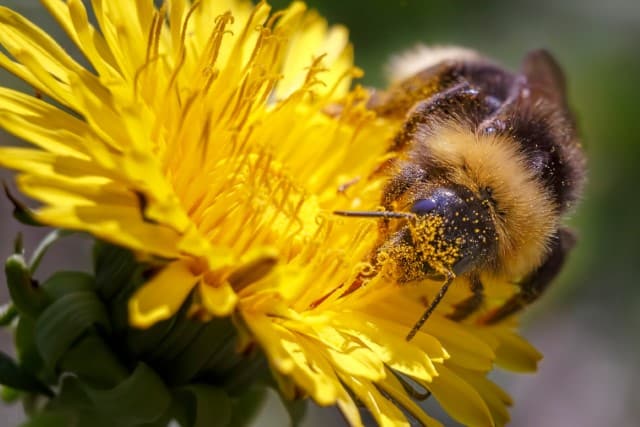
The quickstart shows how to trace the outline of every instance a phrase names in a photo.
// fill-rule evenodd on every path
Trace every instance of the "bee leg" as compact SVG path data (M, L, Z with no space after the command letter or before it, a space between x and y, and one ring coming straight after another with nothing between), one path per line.
M484 300L484 288L482 282L477 274L472 274L470 278L470 290L472 291L472 295L459 303L455 304L453 312L447 316L450 320L459 321L463 320L466 318L478 309Z
M351 187L356 184L360 182L361 178L360 177L356 177L338 186L337 191L338 194L346 194L346 191Z
M482 324L494 324L518 312L539 298L560 271L569 252L575 244L576 240L575 234L570 230L565 228L561 228L554 238L550 252L545 262L533 272L526 277L523 281L519 283L520 291L514 295L500 307L492 311L478 321Z

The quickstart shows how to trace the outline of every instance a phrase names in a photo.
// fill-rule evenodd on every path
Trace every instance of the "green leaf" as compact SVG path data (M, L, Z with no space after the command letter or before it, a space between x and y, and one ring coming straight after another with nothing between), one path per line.
M20 366L9 356L3 352L0 351L0 384L22 391L43 394L50 397L54 395L49 388L29 372Z
M42 288L45 292L52 300L56 300L68 294L76 292L93 292L95 287L95 280L93 276L85 272L73 271L57 271L42 284Z
M82 333L94 325L99 325L108 330L111 328L104 306L93 292L75 292L63 296L50 305L38 318L35 331L37 348L48 367L55 367L59 359Z
M105 417L118 419L117 425L150 423L162 417L170 407L171 401L171 394L160 377L153 370L143 363L139 363L134 372L126 379L112 389L102 390L86 387L85 390L93 405Z
M32 280L30 271L25 262L22 254L13 254L7 260L5 264L5 272L10 295L11 299L19 313L33 317L37 317L42 310L49 304L49 300L47 296Z
M225 427L230 425L232 413L232 401L223 389L201 384L197 384L179 388L176 392L176 399L182 404L185 414L185 420L183 420L183 427Z

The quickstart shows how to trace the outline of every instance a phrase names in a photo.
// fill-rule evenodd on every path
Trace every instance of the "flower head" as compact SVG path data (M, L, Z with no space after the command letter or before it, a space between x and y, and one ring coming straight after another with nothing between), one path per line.
M485 377L496 363L515 370L533 370L539 354L515 334L513 322L490 327L454 322L444 317L452 304L468 296L464 285L453 290L411 343L403 339L424 309L424 301L437 293L438 283L404 288L374 272L367 262L377 239L376 223L363 219L343 219L331 215L332 210L377 206L384 178L372 173L387 158L386 147L398 124L381 120L365 108L367 92L359 88L350 91L351 79L360 73L353 65L345 27L330 27L300 2L274 14L266 3L173 0L156 9L152 2L92 1L98 27L91 25L81 0L42 0L88 61L91 69L83 67L43 31L8 8L0 8L0 42L9 55L0 54L0 65L34 87L44 99L0 87L0 126L36 146L31 148L0 148L0 164L19 171L18 184L22 191L43 204L35 213L37 221L58 227L83 231L134 251L141 258L160 260L163 267L129 300L130 323L145 328L174 315L191 294L190 314L203 320L232 314L247 343L253 341L261 346L283 391L291 398L306 394L322 405L338 404L351 424L361 425L358 404L365 405L381 425L407 424L407 414L427 425L438 425L411 399L412 385L428 390L454 418L469 425L490 425L506 423L509 397ZM490 297L503 300L513 289L496 283ZM348 182L348 191L337 191Z

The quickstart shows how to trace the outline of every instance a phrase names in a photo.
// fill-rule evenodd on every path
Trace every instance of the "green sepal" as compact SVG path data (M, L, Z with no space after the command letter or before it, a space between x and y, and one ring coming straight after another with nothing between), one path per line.
M0 384L22 391L41 394L51 397L53 396L52 391L44 384L29 372L20 366L9 356L3 352L0 351Z
M157 323L146 329L132 329L128 330L126 339L128 348L134 357L143 357L148 354L154 354L156 350L166 338L170 331L171 331L177 320L175 316L174 316L169 319Z
M5 403L10 404L15 402L22 397L23 393L21 391L14 389L10 387L0 385L0 399Z
M163 372L168 372L174 369L175 365L175 361L185 350L189 345L198 335L205 326L205 324L196 320L186 318L186 316L180 315L171 329L164 338L153 351L151 356L154 361L154 366L158 366L159 371Z
M19 426L21 427L68 427L70 426L79 427L79 425L71 414L62 412L45 412L43 413L36 414L33 416L27 421Z
M176 314L169 319L157 323L147 329L128 328L127 333L127 346L135 356L150 359L160 372L171 371L175 369L175 359L181 355L186 347L198 334L205 325L203 322L188 318L187 313L191 304L191 297L188 297Z
M285 376L272 369L271 372L271 387L276 390L280 397L283 405L287 411L290 419L291 426L294 427L300 425L306 413L307 407L307 399L301 399L298 387L291 378L292 377Z
M94 245L93 251L94 269L96 280L96 284L99 294L106 300L110 300L118 294L131 280L137 267L139 266L132 252L114 245L101 241L97 240Z
M236 396L241 394L253 384L267 385L269 383L270 373L266 359L263 353L254 348L253 351L246 352L233 358L228 355L226 359L236 363L231 366L224 366L223 371L227 373L219 381L231 396Z
M29 267L32 274L36 271L42 259L50 247L61 238L65 237L69 235L73 234L73 231L57 229L55 229L46 236L45 238L41 240L33 254L29 262Z
M90 334L82 337L79 341L69 348L60 360L58 364L62 372L69 372L75 374L84 383L97 388L112 388L127 378L129 374L127 370L118 359L109 346L105 343L103 339L95 334Z
M59 427L111 427L116 425L111 418L104 417L95 410L93 403L89 398L84 390L81 382L77 377L69 375L62 377L60 388L58 392L54 398L48 402L44 409L40 408L30 412L30 420L22 427Z
M295 427L300 426L305 416L307 410L308 404L308 399L293 399L295 400L282 399L282 402L289 416L290 420L290 426Z
M34 212L21 202L11 193L7 184L3 181L3 186L5 194L14 207L13 212L13 216L21 223L26 225L35 226L42 226L45 225L36 220Z
M79 336L94 325L99 325L106 330L110 330L110 324L104 307L94 292L74 292L63 296L50 305L39 317L36 324L35 334L37 347L40 354L48 367L54 368L61 357Z
M172 369L166 372L166 376L169 382L173 384L184 384L196 377L212 359L221 360L227 360L231 365L239 360L239 356L235 352L235 329L229 318L215 318L207 322L198 325L197 321L190 321L199 331L178 356L177 355L172 363Z
M105 390L85 387L85 392L92 402L95 409L105 418L111 418L117 421L113 425L123 426L128 425L135 425L154 422L164 416L170 407L172 398L171 394L157 373L143 363L139 363L133 373L114 388Z
M20 254L24 255L25 253L23 234L20 232L18 232L14 240L13 245L14 246L13 251L14 254Z
M182 427L226 427L230 425L232 417L232 403L231 399L224 390L219 388L202 384L197 384L178 388L175 393L175 399L179 404L182 410L176 414Z
M29 317L20 317L15 332L15 345L17 356L21 366L25 369L41 378L45 378L49 380L55 381L55 377L52 370L47 370L38 350L35 340L35 331L36 319Z
M263 385L256 385L251 387L242 394L232 399L232 417L230 425L232 427L244 427L252 424L263 405L267 395L268 388Z
M4 327L10 325L17 317L19 313L17 309L13 303L9 302L0 306L0 327Z
M71 294L77 292L93 292L95 289L95 280L93 276L85 272L73 271L58 271L48 278L41 286L44 291L49 297L52 300L57 300L68 294Z
M120 284L121 289L108 300L103 296L102 298L107 301L114 331L119 332L125 332L131 330L132 327L129 322L129 313L128 306L129 300L133 293L145 280L143 276L146 267L142 264L137 265L128 281ZM98 294L102 295L99 289Z
M5 264L5 272L11 300L20 314L37 317L50 302L48 296L32 281L31 274L22 254L12 254L7 260Z

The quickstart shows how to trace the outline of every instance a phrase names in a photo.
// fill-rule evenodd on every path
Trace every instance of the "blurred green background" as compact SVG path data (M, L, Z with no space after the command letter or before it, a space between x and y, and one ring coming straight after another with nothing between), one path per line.
M497 379L514 397L516 404L512 412L513 426L637 426L640 413L635 385L640 383L638 331L640 327L640 289L638 285L640 232L638 217L640 206L640 118L636 117L640 95L640 0L577 1L542 0L530 3L522 0L466 1L364 1L308 0L332 23L342 23L349 27L356 54L356 63L367 72L362 84L384 86L383 68L389 57L418 43L462 45L476 49L514 69L528 50L540 47L549 48L563 66L568 78L571 104L576 111L589 157L589 184L582 204L570 222L579 232L580 242L567 267L545 298L529 310L524 320L524 333L546 356L535 376L497 375ZM37 0L0 0L0 5L12 7L43 26L58 38L63 37ZM3 197L0 206L0 258L4 259L11 251L11 241L19 226L10 218L10 209ZM50 268L88 266L87 242L70 242L66 249L85 252L85 257L65 258L64 247L48 258ZM341 423L339 414L332 410L311 408L306 426ZM15 425L20 416L18 409L0 406L0 426ZM259 425L281 425L283 418L267 418L265 414ZM17 85L17 81L0 72L0 86ZM10 336L2 331L0 346L5 350L10 347ZM268 405L269 414L284 412L273 399ZM42 234L29 233L26 246L31 248ZM279 0L271 3L281 8L289 2ZM1 143L7 143L7 134L0 134ZM5 301L6 295L3 285L0 297Z

